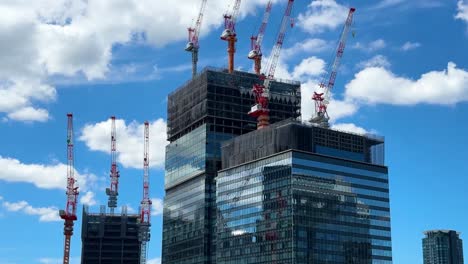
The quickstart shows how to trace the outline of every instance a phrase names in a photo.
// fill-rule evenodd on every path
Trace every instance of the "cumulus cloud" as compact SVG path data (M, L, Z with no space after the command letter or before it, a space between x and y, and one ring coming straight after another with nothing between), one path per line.
M334 0L313 0L308 6L307 10L303 13L299 14L298 19L298 23L301 28L306 31L312 33L319 33L325 30L338 28L336 27L343 25L347 17L348 12L348 8L344 6L339 4Z
M300 54L301 55L321 52L330 48L330 46L328 42L322 39L314 38L309 38L299 42L295 43L293 46L282 50L282 55L286 58L296 55Z
M385 56L381 55L376 55L368 60L362 61L357 64L357 68L362 68L377 67L388 68L392 65L391 64Z
M338 123L332 125L332 129L335 129L340 131L356 133L357 134L362 134L362 135L370 133L367 130L352 123Z
M420 43L416 42L409 42L409 41L405 43L404 44L401 48L401 50L406 51L412 50L420 47L421 45Z
M325 62L321 59L318 58L314 56L308 58L306 58L301 61L298 65L294 67L294 69L292 73L292 79L296 79L294 80L300 79L304 77L308 77L319 76L324 73L325 73Z
M459 0L457 4L457 13L455 16L456 19L459 19L464 21L468 23L468 3L464 3L464 1L463 0Z
M159 198L152 198L151 200L152 202L151 215L155 216L160 215L163 213L164 206L163 204L163 200Z
M115 120L116 127L117 161L125 167L138 168L143 168L144 124L134 121L126 124L125 120L119 119ZM111 120L105 121L92 124L85 125L81 132L79 140L84 142L90 150L110 153L110 140ZM149 151L150 160L148 164L152 167L162 167L164 163L165 153L165 147L168 143L166 139L166 122L161 118L150 123L149 131L150 135L149 142L150 146Z
M360 42L355 43L352 47L352 48L362 50L362 51L373 52L382 49L386 47L386 42L382 39L378 39L365 44L364 44Z
M0 175L0 180L8 182L20 182L32 184L39 188L46 189L66 189L67 173L67 165L62 163L49 165L43 164L26 164L16 159L0 156ZM75 175L78 181L78 185L81 190L85 190L95 183L98 179L95 175L87 173L82 174L75 170Z
M150 259L146 262L149 264L161 264L161 258L153 258L155 259Z
M0 39L5 40L0 43L0 96L0 112L6 114L5 118L22 121L47 121L49 112L40 104L46 104L56 99L56 88L48 84L50 76L82 76L89 80L106 78L110 71L113 54L112 48L117 45L139 43L161 47L169 43L185 39L187 27L191 25L200 4L199 0L172 1L171 8L160 8L168 3L163 0L49 0L39 1L17 0L17 1L0 1L0 12L5 15L0 16ZM226 7L225 1L209 1L205 15L201 33L203 37L223 22L222 15ZM241 6L241 18L248 13L253 13L256 6L265 4L265 0L251 0Z
M381 67L372 67L364 69L355 75L354 79L346 85L346 97L350 99L369 104L375 104L379 103L401 105L410 105L422 103L445 105L449 105L458 103L468 101L468 72L462 69L457 68L453 62L449 62L446 70L438 71L433 71L423 74L419 79L415 80L398 76L388 70Z
M59 209L55 207L35 207L31 206L28 202L24 201L15 202L11 203L12 202L3 201L2 205L7 211L14 212L20 212L29 215L39 216L39 221L44 222L48 222L59 221L61 220L58 213Z
M95 199L95 195L94 192L90 191L87 191L82 197L81 195L80 202L81 204L91 206L96 205L97 203Z

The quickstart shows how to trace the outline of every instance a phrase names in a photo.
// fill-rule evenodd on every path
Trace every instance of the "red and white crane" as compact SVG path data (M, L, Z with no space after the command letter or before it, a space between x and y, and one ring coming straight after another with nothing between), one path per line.
M194 27L189 27L188 30L188 42L185 48L185 50L191 52L192 54L192 78L196 76L197 72L198 55L199 45L199 35L203 18L204 12L206 6L207 0L202 0L201 6L200 9L196 23Z
M65 238L64 245L64 250L63 263L68 264L70 255L71 238L73 234L73 229L74 223L77 219L76 211L78 194L79 194L77 185L75 187L76 180L74 174L74 154L73 147L74 149L73 130L73 116L70 112L67 116L68 120L67 133L67 188L66 193L67 197L66 210L60 210L59 213L60 217L64 220L64 234Z
M143 168L144 172L143 177L143 197L140 206L140 220L139 239L141 243L141 247L140 264L145 264L146 262L147 242L150 241L150 230L151 210L151 206L152 202L149 196L149 122L145 120L144 127L144 149Z
M266 28L266 27L268 23L271 12L272 6L272 0L269 0L267 4L260 28L259 27L259 32L256 36L252 36L251 39L251 50L248 55L248 59L254 60L254 65L255 73L258 75L262 74L261 73L261 65L262 55L261 46Z
M285 38L287 27L288 22L291 21L291 13L294 2L294 0L289 0L284 14L282 20L276 44L274 46L268 62L267 69L268 75L266 76L262 75L261 77L263 80L263 84L255 84L253 88L253 92L255 96L256 103L251 109L249 113L250 116L256 117L258 121L257 125L257 129L261 129L269 126L269 110L268 106L269 100L269 94L270 84L274 77L275 72L279 59L280 52ZM291 22L291 28L293 25Z
M319 86L324 92L314 92L312 98L315 102L315 116L310 119L309 121L322 127L329 127L329 117L327 111L327 107L330 101L330 93L334 86L341 60L343 56L350 27L351 27L354 13L357 10L354 8L350 8L345 24L341 33L339 42L337 47L335 56L334 61L329 70L329 75L328 82L326 82L327 79L322 80Z
M110 188L106 188L106 193L108 196L108 206L110 209L111 214L113 214L114 210L117 206L118 187L119 181L119 177L120 177L117 165L116 156L117 158L116 147L116 135L115 116L111 116L111 158L110 181Z
M241 0L234 0L234 4L232 9L224 14L225 24L225 28L221 35L221 39L228 42L228 72L231 73L234 71L234 61L235 47L235 43L237 40L237 36L235 28L237 16L238 16L240 8Z

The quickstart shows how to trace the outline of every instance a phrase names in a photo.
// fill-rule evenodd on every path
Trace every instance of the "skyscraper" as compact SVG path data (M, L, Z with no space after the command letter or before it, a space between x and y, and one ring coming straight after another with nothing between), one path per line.
M138 239L138 232L139 226L138 221L139 215L135 214L127 214L126 206L122 207L122 213L106 214L105 206L101 206L100 213L89 213L88 208L84 206L82 221L82 247L81 264L140 264L140 242Z
M391 264L392 260L388 177L388 169L384 164L384 138L359 135L311 126L292 120L287 120L235 138L222 147L222 170L218 172L216 192L217 217L217 263L268 263L287 264L330 263L363 264L374 263Z
M463 255L462 241L459 237L460 233L452 230L432 230L424 232L426 237L422 239L423 243L423 250L424 264L464 264Z
M166 193L164 201L162 255L162 264L203 263L216 263L216 181L217 172L221 167L221 143L234 137L255 130L257 121L247 114L254 103L254 96L251 91L253 84L262 82L257 75L238 71L231 74L224 70L209 68L169 95L168 100L168 139L171 143L166 147L165 187ZM271 85L270 118L271 123L290 118L297 118L300 114L300 82L276 81Z

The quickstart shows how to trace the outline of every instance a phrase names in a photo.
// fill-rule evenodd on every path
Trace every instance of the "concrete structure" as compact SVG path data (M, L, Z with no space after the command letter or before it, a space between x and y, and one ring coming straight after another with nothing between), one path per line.
M464 264L463 256L463 252L462 241L459 236L461 234L452 230L432 230L424 232L426 237L422 239L423 243L423 250L424 264Z
M324 263L372 263L391 264L392 259L388 177L388 169L384 164L384 142L382 138L358 135L302 124L296 121L289 120L234 138L222 147L222 170L218 172L216 191L217 218L217 263L274 263L289 264Z
M257 75L238 71L231 74L224 70L208 68L168 96L168 139L170 143L166 149L165 186L166 194L164 202L162 254L162 264L203 263L216 263L216 181L217 171L221 169L221 143L232 138L255 130L257 121L247 114L255 103L251 90L254 84L261 82ZM272 83L271 91L270 114L272 123L289 118L300 117L300 86L299 82L280 81Z
M140 242L138 239L138 221L139 215L127 214L126 207L122 207L122 214L106 214L105 206L101 206L101 213L89 213L87 207L84 207L82 219L82 247L81 264L140 264Z

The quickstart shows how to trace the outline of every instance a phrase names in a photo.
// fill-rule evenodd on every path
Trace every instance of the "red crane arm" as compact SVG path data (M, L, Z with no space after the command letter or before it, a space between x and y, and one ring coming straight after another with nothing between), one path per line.
M267 4L262 21L262 23L259 29L259 34L258 32L257 36L253 36L251 37L252 43L252 50L256 51L260 56L261 52L261 46L269 19L270 15L271 15L272 5L272 0L270 0Z
M279 60L279 57L284 40L287 28L287 23L291 20L290 17L292 9L294 2L294 0L289 0L288 3L286 10L282 19L280 30L278 36L277 41L273 49L267 69L268 69L268 73L267 78L270 79L274 78L275 71Z
M202 1L197 19L194 27L192 27L188 28L189 35L189 39L188 41L192 43L195 48L198 48L199 46L199 42L198 40L202 22L204 14L204 11L206 6L207 0L202 0Z

